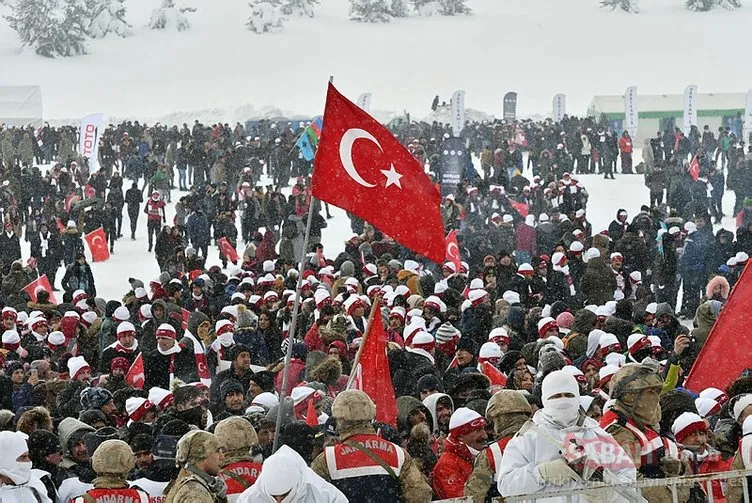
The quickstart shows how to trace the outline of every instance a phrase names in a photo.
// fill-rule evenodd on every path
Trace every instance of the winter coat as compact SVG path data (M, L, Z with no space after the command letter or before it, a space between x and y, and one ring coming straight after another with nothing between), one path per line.
M89 297L96 297L96 288L92 272L89 264L85 262L82 266L76 262L67 266L66 271L61 283L64 290L71 293L79 289L85 291Z
M515 236L515 251L524 251L534 255L537 253L537 236L536 229L522 222L517 228Z
M213 410L218 410L224 407L223 399L220 395L220 389L222 384L229 379L233 379L239 382L243 387L243 394L246 395L250 386L250 381L253 376L253 372L249 370L243 375L239 374L236 369L233 362L229 368L218 373L212 378L212 382L210 388L210 399L213 406Z
M647 246L643 238L634 232L626 232L620 240L615 244L614 251L622 254L624 258L624 267L632 271L640 271L644 273L649 266L649 255Z
M249 327L236 329L234 336L234 343L246 345L251 350L251 363L254 365L265 366L272 362L269 357L269 352L265 341L262 335L255 329Z
M3 231L0 235L0 260L7 271L13 261L21 259L21 250L19 237L13 231L9 236L7 232Z
M580 291L586 304L604 305L607 302L614 299L614 292L616 288L616 281L613 272L609 266L605 264L602 258L593 258L588 262L586 270L580 284Z
M561 458L561 448L567 435L573 435L580 439L591 442L603 437L607 442L612 442L611 436L607 433L592 418L585 418L582 426L571 427L564 430L554 424L541 410L537 410L531 421L527 422L507 445L499 467L498 480L498 489L502 496L545 493L560 490L572 489L585 487L584 483L571 482L563 485L554 485L541 480L537 468L541 464ZM609 470L613 476L614 483L631 483L636 481L636 469L629 461L628 454L622 449L615 454L617 459L624 460L617 469L611 459L605 465L614 466L614 470ZM565 502L566 497L546 499L550 502ZM583 500L576 495L570 500L575 503ZM617 497L607 500L613 502L626 501Z
M685 244L681 262L681 272L684 277L691 276L704 283L709 271L707 262L714 239L711 231L700 231L698 230L687 237Z
M56 396L56 412L55 416L74 418L77 418L82 409L80 401L80 395L82 390L88 386L86 384L76 381L69 381L63 390ZM63 447L65 453L66 447Z
M466 482L472 474L474 459L466 445L461 443L450 436L445 443L445 449L434 468L433 477L433 488L437 497L441 499L458 498L464 496L464 487Z
M160 387L164 389L171 389L170 376L170 365L171 355L162 355L157 348L147 354L143 355L144 370L145 378L144 389L149 389L152 387ZM175 378L179 379L187 383L197 382L199 380L196 361L193 351L183 346L181 351L175 355L173 368Z

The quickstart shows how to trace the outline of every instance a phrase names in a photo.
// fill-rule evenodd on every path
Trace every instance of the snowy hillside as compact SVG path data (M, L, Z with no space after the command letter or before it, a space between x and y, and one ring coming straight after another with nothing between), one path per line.
M629 85L637 85L641 93L680 93L688 83L698 84L700 92L744 92L751 84L737 51L744 46L752 16L752 5L733 12L692 13L683 8L683 0L653 0L643 3L638 15L601 9L597 0L469 0L472 16L398 19L387 25L366 25L348 21L348 0L322 0L315 17L290 20L282 33L256 35L244 26L250 11L246 0L183 0L178 4L198 8L189 17L193 27L187 32L151 31L147 26L152 11L162 0L127 0L129 22L134 28L134 36L124 39L110 37L89 42L89 55L50 61L20 48L18 36L0 19L0 56L4 84L43 85L45 117L52 119L76 118L98 110L113 118L132 117L186 121L197 117L233 121L274 112L264 106L307 116L321 114L328 75L334 75L341 90L352 99L365 90L373 93L373 110L409 111L413 117L426 117L435 94L447 101L454 89L467 89L466 106L500 116L502 95L511 89L519 92L518 110L521 115L549 112L554 93L567 93L569 113L583 114L594 94L620 94ZM8 7L0 7L0 13L8 14ZM390 114L377 114L382 121Z

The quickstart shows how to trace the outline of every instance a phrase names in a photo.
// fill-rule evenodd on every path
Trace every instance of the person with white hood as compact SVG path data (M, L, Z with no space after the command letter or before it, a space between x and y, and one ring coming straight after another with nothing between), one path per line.
M271 502L292 503L348 503L347 499L341 491L318 475L308 466L300 455L288 446L282 445L276 452L265 460L262 466L262 470L255 484L243 492L238 499L238 503L267 503Z
M32 476L32 463L29 456L26 440L27 436L20 432L2 431L0 435L0 450L3 454L0 458L0 500L4 503L52 503L48 496L44 484L38 479Z
M507 445L499 467L498 490L503 497L584 488L591 482L602 480L606 485L636 482L636 470L628 455L594 420L586 416L580 407L578 383L570 373L558 369L547 375L543 381L541 395L543 406ZM598 489L591 493L585 492L572 497L571 501L623 501L608 490ZM565 501L566 497L545 499L545 501Z

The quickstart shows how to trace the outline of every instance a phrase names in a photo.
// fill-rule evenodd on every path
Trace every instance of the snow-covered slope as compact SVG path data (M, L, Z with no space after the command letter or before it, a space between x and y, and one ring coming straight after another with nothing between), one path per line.
M57 119L75 118L98 110L113 118L131 117L188 121L196 117L229 121L242 120L270 112L263 107L310 116L321 114L328 75L334 75L341 90L354 99L360 92L373 92L373 109L411 112L413 117L427 117L434 94L447 101L454 89L467 89L466 106L500 116L503 93L512 90L519 91L518 111L522 115L549 112L554 93L567 93L570 113L583 114L594 94L621 94L628 85L637 85L641 93L680 93L688 83L697 83L701 92L744 92L751 83L739 51L748 44L752 6L733 12L692 13L683 9L684 0L652 0L641 4L642 13L635 15L601 9L597 0L468 0L473 16L398 19L387 25L364 25L347 20L348 0L322 0L314 19L292 19L281 33L255 35L244 26L250 11L246 0L182 0L177 3L199 9L189 16L193 26L189 32L152 31L146 27L152 10L161 0L128 0L128 20L134 27L134 37L90 41L89 55L67 59L47 60L19 47L18 39L5 20L0 20L0 60L2 64L2 84L42 84L46 118Z

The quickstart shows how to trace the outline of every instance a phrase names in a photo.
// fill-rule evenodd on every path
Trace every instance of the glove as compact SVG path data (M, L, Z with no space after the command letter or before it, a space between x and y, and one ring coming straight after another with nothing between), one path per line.
M558 458L558 459L537 465L537 470L541 479L548 483L556 485L564 485L570 482L582 480L580 476L571 468L563 458Z
M682 475L684 468L683 464L678 458L670 456L665 456L660 460L660 465L666 477L676 477Z

